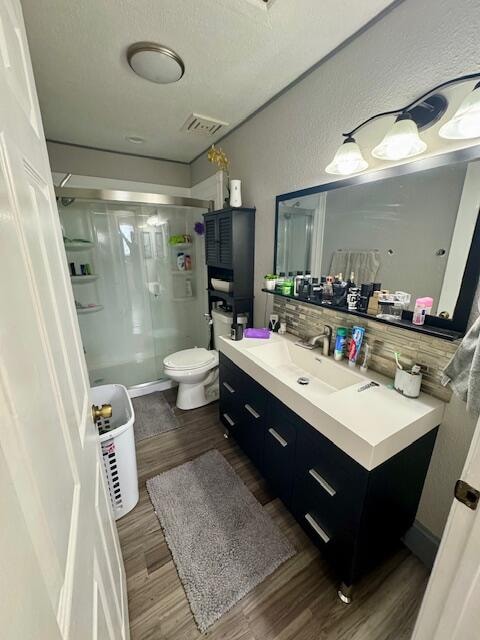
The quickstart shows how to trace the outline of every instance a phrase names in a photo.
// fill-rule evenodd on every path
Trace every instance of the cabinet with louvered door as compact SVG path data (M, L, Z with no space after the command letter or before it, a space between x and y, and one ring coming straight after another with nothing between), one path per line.
M224 268L230 269L232 266L233 253L232 240L232 216L230 212L226 214L220 214L217 219L218 227L218 266Z
M206 261L207 265L212 265L216 266L218 263L218 235L217 222L215 218L211 218L205 220L205 249Z
M207 268L208 284L209 312L219 302L232 310L234 324L239 314L248 314L248 325L251 326L253 315L254 242L255 234L255 209L239 207L204 213L205 223L205 252Z

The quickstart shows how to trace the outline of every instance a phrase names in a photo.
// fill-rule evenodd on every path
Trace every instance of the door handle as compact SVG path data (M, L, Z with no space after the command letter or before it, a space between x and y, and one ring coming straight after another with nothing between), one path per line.
M245 404L244 406L247 411L255 418L258 419L260 416L260 414L255 411L249 404Z
M271 428L267 429L271 435L277 440L282 447L287 447L288 443L275 429Z
M310 525L323 541L323 542L327 543L330 541L330 537L311 515L308 512L305 516L305 518Z
M329 495L333 497L336 493L335 489L319 474L316 470L312 468L312 469L309 470L309 473L314 479Z
M100 407L93 404L91 409L92 411L92 419L94 423L96 423L103 419L107 419L111 418L112 414L112 408L111 404L104 404Z
M235 393L235 389L228 383L225 381L221 383L223 384L223 385L231 394Z

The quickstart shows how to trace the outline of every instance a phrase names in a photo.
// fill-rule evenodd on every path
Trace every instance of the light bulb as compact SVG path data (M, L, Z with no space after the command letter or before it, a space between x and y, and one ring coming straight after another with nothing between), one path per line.
M341 175L348 175L360 172L368 167L368 163L363 156L359 147L353 137L349 136L339 148L336 153L331 163L326 167L325 171L330 174Z
M440 137L447 139L467 139L480 137L480 82L469 95L464 99L452 118L441 127L439 131Z
M387 133L379 145L372 150L372 155L377 158L385 160L399 160L417 155L423 152L427 147L426 143L419 138L418 128L409 113L402 113L398 117L395 123Z

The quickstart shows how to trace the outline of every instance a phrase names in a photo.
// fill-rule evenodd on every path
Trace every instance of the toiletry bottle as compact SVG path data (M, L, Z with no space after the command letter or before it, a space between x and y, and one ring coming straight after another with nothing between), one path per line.
M285 295L290 295L290 288L291 284L290 279L290 273L284 277L282 287L282 294Z
M178 270L183 271L185 270L185 254L182 252L177 254L177 266Z
M320 302L322 298L323 287L324 286L319 283L319 279L315 277L316 278L312 278L311 289L311 297L314 301L319 302Z
M355 367L358 356L359 355L363 339L365 332L365 327L355 326L352 329L352 336L349 347L349 355L348 353L349 361L348 366Z
M415 303L415 307L413 312L412 323L419 326L424 324L425 320L426 311L427 307L423 299L418 298Z
M277 293L283 293L283 286L285 279L285 272L280 272L276 280L275 291Z
M285 279L283 287L283 293L286 295L293 295L294 281L294 272L290 271L287 278Z
M192 284L191 280L188 278L186 278L185 283L185 295L188 299L188 297L193 297L193 293Z
M342 360L344 355L346 341L347 335L347 329L344 327L338 327L336 331L336 337L334 353L334 360L338 361Z
M297 296L299 295L299 292L303 282L303 272L301 271L297 271L297 273L294 279L294 295Z

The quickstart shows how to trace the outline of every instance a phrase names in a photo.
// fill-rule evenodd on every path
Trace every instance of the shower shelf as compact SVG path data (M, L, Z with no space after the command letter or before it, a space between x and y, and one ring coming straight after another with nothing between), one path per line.
M191 301L195 300L196 296L188 296L190 297L184 297L172 298L170 299L174 302L184 302Z
M194 270L178 270L172 269L171 272L172 275L178 275L187 276L194 273Z
M87 250L91 249L94 245L94 243L90 241L85 241L83 242L72 242L64 243L65 249L67 251L78 251Z
M77 314L83 315L84 314L88 314L96 312L101 310L105 307L102 305L97 305L93 307L76 308Z
M72 284L76 284L92 282L98 279L99 276L95 274L91 274L87 275L82 275L70 276Z

